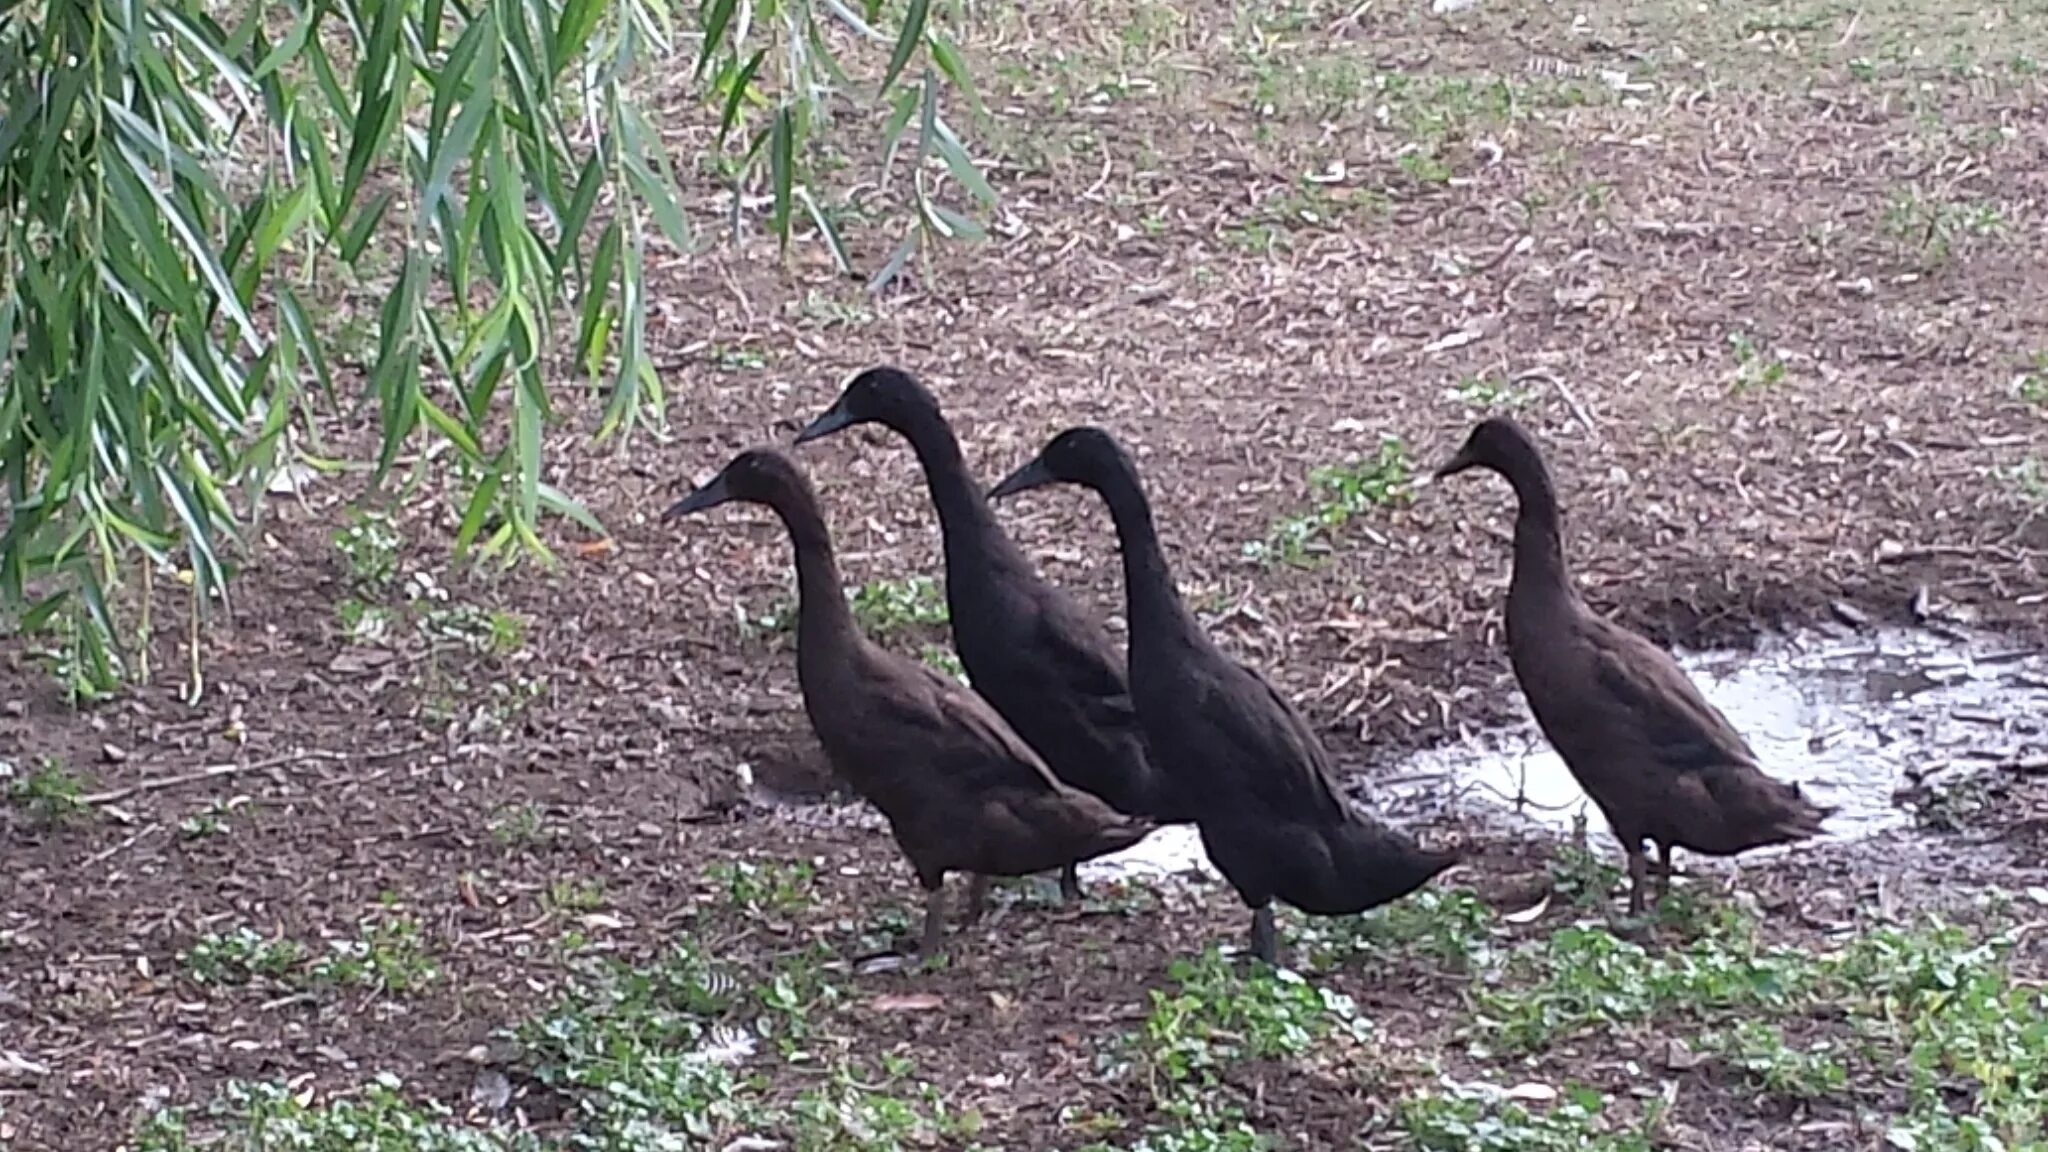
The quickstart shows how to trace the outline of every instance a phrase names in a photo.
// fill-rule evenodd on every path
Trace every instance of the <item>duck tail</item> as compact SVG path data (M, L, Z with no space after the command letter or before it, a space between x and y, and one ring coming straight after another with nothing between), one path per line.
M1824 822L1839 811L1838 806L1823 805L1812 800L1797 783L1787 783L1781 789L1770 826L1771 840L1780 843L1811 838L1822 834Z
M1123 850L1143 840L1157 828L1150 819L1138 816L1124 816L1121 820L1104 828L1100 842L1105 845L1102 852L1113 852Z

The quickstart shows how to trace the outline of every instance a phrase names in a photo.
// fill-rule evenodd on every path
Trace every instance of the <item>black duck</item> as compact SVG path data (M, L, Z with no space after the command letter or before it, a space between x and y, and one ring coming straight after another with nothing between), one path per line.
M1130 623L1129 676L1137 714L1154 757L1172 765L1196 799L1196 820L1207 855L1253 911L1251 950L1269 963L1278 960L1271 902L1277 899L1315 916L1357 913L1407 895L1456 862L1459 854L1424 850L1406 833L1351 810L1332 783L1326 752L1303 718L1263 677L1218 649L1180 599L1154 526L1152 512L1132 459L1106 431L1085 427L1066 430L990 493L995 499L1060 481L1098 491L1109 508L1120 540Z
M1021 876L1059 868L1131 846L1151 831L1144 821L1117 813L1100 799L1059 783L1035 753L984 700L955 680L921 663L881 649L860 634L843 592L827 527L810 484L789 458L771 449L755 449L737 455L715 478L667 509L664 521L734 501L766 505L782 519L794 548L800 590L796 636L799 683L807 714L834 770L883 813L928 896L921 947L929 955L940 943L943 883L947 872L972 873L968 919L979 914L990 876Z
M848 383L835 402L796 437L800 445L864 423L878 423L906 439L919 458L940 523L946 560L946 592L956 651L973 684L1062 781L1106 800L1119 811L1161 822L1185 821L1193 814L1173 783L1148 757L1118 654L1099 621L1068 596L1045 582L998 524L982 490L965 464L958 440L930 391L906 372L886 366L863 370ZM1071 867L1061 877L1063 895L1078 896L1078 883Z
M1658 896L1668 888L1674 846L1720 857L1812 837L1834 809L1813 804L1798 788L1765 775L1746 741L1696 689L1673 658L1641 636L1594 613L1577 594L1563 555L1560 510L1550 472L1535 441L1514 421L1498 416L1478 423L1456 455L1434 473L1439 479L1473 468L1491 469L1509 480L1519 500L1505 622L1512 666L1538 725L1621 841L1631 874L1630 915L1642 913L1646 840L1658 845Z

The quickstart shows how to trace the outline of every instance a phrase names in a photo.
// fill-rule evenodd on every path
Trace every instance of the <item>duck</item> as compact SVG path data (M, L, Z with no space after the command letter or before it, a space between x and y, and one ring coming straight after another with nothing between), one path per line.
M1796 785L1767 776L1750 745L1721 711L1706 700L1672 656L1642 636L1593 611L1578 593L1564 555L1560 506L1550 468L1531 433L1507 416L1478 422L1456 453L1431 474L1434 482L1477 468L1505 477L1518 499L1505 632L1513 671L1538 726L1610 826L1628 861L1630 917L1644 912L1645 842L1658 849L1656 898L1669 891L1674 847L1721 857L1815 837L1836 809L1815 803Z
M813 487L791 457L766 447L743 450L710 480L667 508L664 523L733 502L763 505L780 517L792 544L799 583L795 657L805 711L834 772L883 815L926 895L920 953L934 955L941 949L945 878L953 872L971 876L965 921L980 918L991 878L1037 874L1132 847L1152 831L1149 822L1116 811L1101 799L1059 782L1036 753L981 696L935 668L879 647L861 633L845 598L829 530Z
M885 364L860 371L846 383L835 401L798 434L795 444L811 443L863 424L877 424L906 439L920 463L939 520L945 559L945 590L956 652L974 690L983 696L1064 783L1102 798L1118 811L1162 824L1189 822L1193 811L1178 782L1151 758L1131 700L1121 657L1100 621L1068 595L1045 581L1001 526L963 456L959 441L930 390L907 370ZM1059 878L1064 900L1081 896L1077 873L1070 867Z
M1128 675L1136 713L1152 754L1175 766L1196 798L1196 827L1208 858L1251 911L1250 951L1268 964L1279 963L1274 900L1317 916L1349 915L1390 903L1415 891L1460 860L1461 852L1424 849L1412 836L1352 808L1337 792L1326 749L1300 713L1261 673L1222 652L1185 604L1169 566L1140 475L1129 453L1109 432L1091 425L1061 431L1034 457L990 490L992 501L1060 482L1093 489L1108 506L1120 544L1129 622Z

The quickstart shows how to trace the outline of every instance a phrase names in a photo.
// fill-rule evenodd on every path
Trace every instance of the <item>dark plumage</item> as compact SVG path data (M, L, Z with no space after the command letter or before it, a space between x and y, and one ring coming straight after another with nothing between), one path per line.
M1111 511L1121 545L1130 623L1129 674L1137 714L1154 757L1173 766L1196 800L1196 819L1208 856L1253 911L1252 951L1270 963L1278 957L1270 902L1277 899L1314 915L1352 914L1405 896L1457 861L1458 853L1425 851L1407 834L1351 810L1334 788L1325 751L1302 717L1262 676L1220 651L1181 601L1155 530L1151 509L1132 460L1107 432L1075 427L1054 438L1039 455L993 489L992 499L1061 481L1097 490Z
M1434 473L1440 479L1475 467L1493 470L1511 482L1520 502L1505 622L1512 665L1537 723L1622 842L1631 878L1630 914L1641 913L1646 839L1659 845L1659 896L1668 886L1673 846L1720 857L1814 836L1833 809L1811 803L1798 787L1765 776L1747 742L1698 691L1674 660L1648 640L1594 613L1577 594L1563 555L1559 506L1548 467L1530 435L1510 419L1497 417L1478 424L1456 455Z
M922 947L929 953L939 944L943 880L950 871L973 873L968 918L979 915L989 876L1020 876L1062 867L1131 846L1151 831L1146 822L1117 813L1101 800L1061 784L1028 745L977 694L923 664L883 650L861 635L845 600L828 530L811 487L792 461L773 449L755 449L737 455L718 476L666 510L664 521L736 500L766 505L782 519L794 547L799 586L797 649L799 682L807 713L834 770L883 813L928 895Z
M1148 757L1119 656L1099 621L1068 596L1043 581L1000 526L963 458L958 440L932 394L909 374L890 366L863 371L849 382L833 405L796 437L799 445L863 423L879 423L904 437L918 455L940 521L946 561L946 592L956 651L975 688L1032 747L1063 782L1103 798L1119 811L1163 822L1185 821L1193 814L1174 782ZM1079 892L1071 867L1062 874L1062 891L1071 897Z

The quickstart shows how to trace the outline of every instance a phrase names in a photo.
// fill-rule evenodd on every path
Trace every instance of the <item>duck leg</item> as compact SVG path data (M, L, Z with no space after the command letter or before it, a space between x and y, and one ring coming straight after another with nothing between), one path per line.
M1255 907L1252 921L1251 938L1251 949L1254 956L1270 965L1278 966L1277 932L1272 906L1268 903Z
M1083 898L1078 879L1076 862L1069 862L1062 869L1060 875L1060 890L1063 904L1077 903Z
M975 872L970 878L963 924L971 924L979 921L986 911L987 899L992 881L989 875Z
M927 886L926 911L919 952L922 957L929 959L937 955L942 947L944 891L942 880L940 884Z
M1630 891L1628 913L1631 917L1640 916L1643 911L1648 860L1640 842L1625 842L1630 882Z

